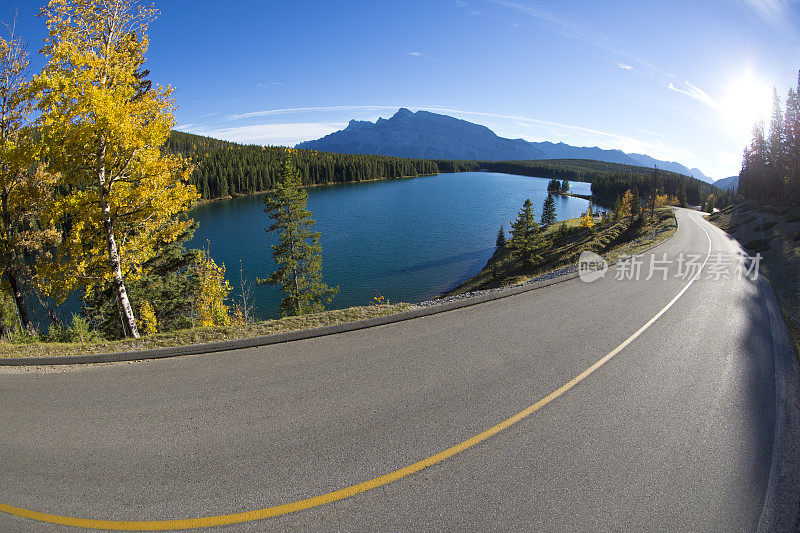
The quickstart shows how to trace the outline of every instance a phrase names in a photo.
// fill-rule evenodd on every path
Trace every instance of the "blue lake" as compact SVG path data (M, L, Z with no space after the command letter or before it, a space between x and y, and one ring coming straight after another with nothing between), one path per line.
M469 172L423 177L310 188L308 205L317 223L323 249L323 280L331 286L339 285L340 291L329 307L340 308L371 303L374 296L381 295L391 301L415 302L433 298L478 273L492 255L498 229L502 223L507 231L527 197L534 203L537 220L547 193L548 179L483 172ZM214 261L225 264L233 289L232 297L237 298L240 266L246 279L266 278L274 269L270 247L277 239L264 231L270 222L263 210L263 194L205 204L193 210L190 215L200 224L189 246L200 248L210 241ZM256 318L277 318L281 293L274 286L254 286ZM556 207L558 220L577 217L587 209L588 201L577 198L556 196ZM590 183L572 182L571 193L590 194Z

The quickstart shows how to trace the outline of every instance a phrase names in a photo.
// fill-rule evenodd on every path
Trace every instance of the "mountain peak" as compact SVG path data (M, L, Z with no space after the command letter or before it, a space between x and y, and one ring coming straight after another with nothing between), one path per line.
M409 110L409 109L402 107L398 109L398 111L391 117L394 118L408 118L413 117L414 113Z
M497 136L494 132L485 126L450 116L427 111L413 112L402 106L389 119L379 118L375 122L351 120L345 129L332 133L320 139L299 143L296 147L332 152L372 154L427 159L455 159L497 161L548 159L585 159L652 167L656 164L660 168L688 175L693 172L680 164L661 161L642 154L627 154L619 150L609 150L596 147L576 147L562 142L529 142L522 139L510 139Z
M346 129L351 131L368 127L374 124L368 121L359 121L351 118Z

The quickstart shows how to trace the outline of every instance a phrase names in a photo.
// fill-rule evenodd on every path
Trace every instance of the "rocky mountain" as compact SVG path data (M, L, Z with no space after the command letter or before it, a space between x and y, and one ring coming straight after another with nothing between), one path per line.
M733 190L735 191L738 186L739 175L736 175L718 180L713 182L713 185L725 190Z
M529 142L522 139L509 139L500 137L487 127L445 115L424 111L412 112L405 108L401 108L389 119L380 118L375 122L351 120L346 128L318 139L297 144L296 148L351 154L356 153L432 159L453 159L499 161L542 159L586 159L640 166L655 167L696 177L705 181L712 182L699 169L690 169L678 163L661 161L643 154L627 154L620 150L607 150L596 147L578 147L559 142Z
M346 128L317 140L300 143L295 147L342 153L356 153L421 158L487 160L546 159L544 153L522 139L507 139L499 137L487 127L444 115L423 111L413 113L406 108L402 108L389 119L380 118L375 122L351 120Z

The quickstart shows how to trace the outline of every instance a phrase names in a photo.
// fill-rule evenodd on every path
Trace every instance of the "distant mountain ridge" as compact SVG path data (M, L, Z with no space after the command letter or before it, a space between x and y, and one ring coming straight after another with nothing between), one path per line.
M500 137L487 127L450 116L424 111L413 112L402 107L389 119L379 118L376 122L351 120L346 128L315 140L298 143L295 147L299 148L350 154L371 154L423 159L452 159L498 161L549 159L587 159L638 166L655 167L695 177L707 182L712 181L698 169L690 169L676 162L661 161L643 154L627 154L620 150L607 150L596 147L578 147L559 142L530 142L523 139L511 139Z
M717 180L712 184L721 189L726 190L730 190L735 191L738 187L739 176L737 175Z

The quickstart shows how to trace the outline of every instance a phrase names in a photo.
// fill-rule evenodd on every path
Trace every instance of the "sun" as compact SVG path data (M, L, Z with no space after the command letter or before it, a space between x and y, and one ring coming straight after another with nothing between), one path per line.
M746 73L730 82L720 102L720 108L728 127L734 136L749 141L752 133L753 125L759 120L768 121L771 108L772 88L749 73Z

